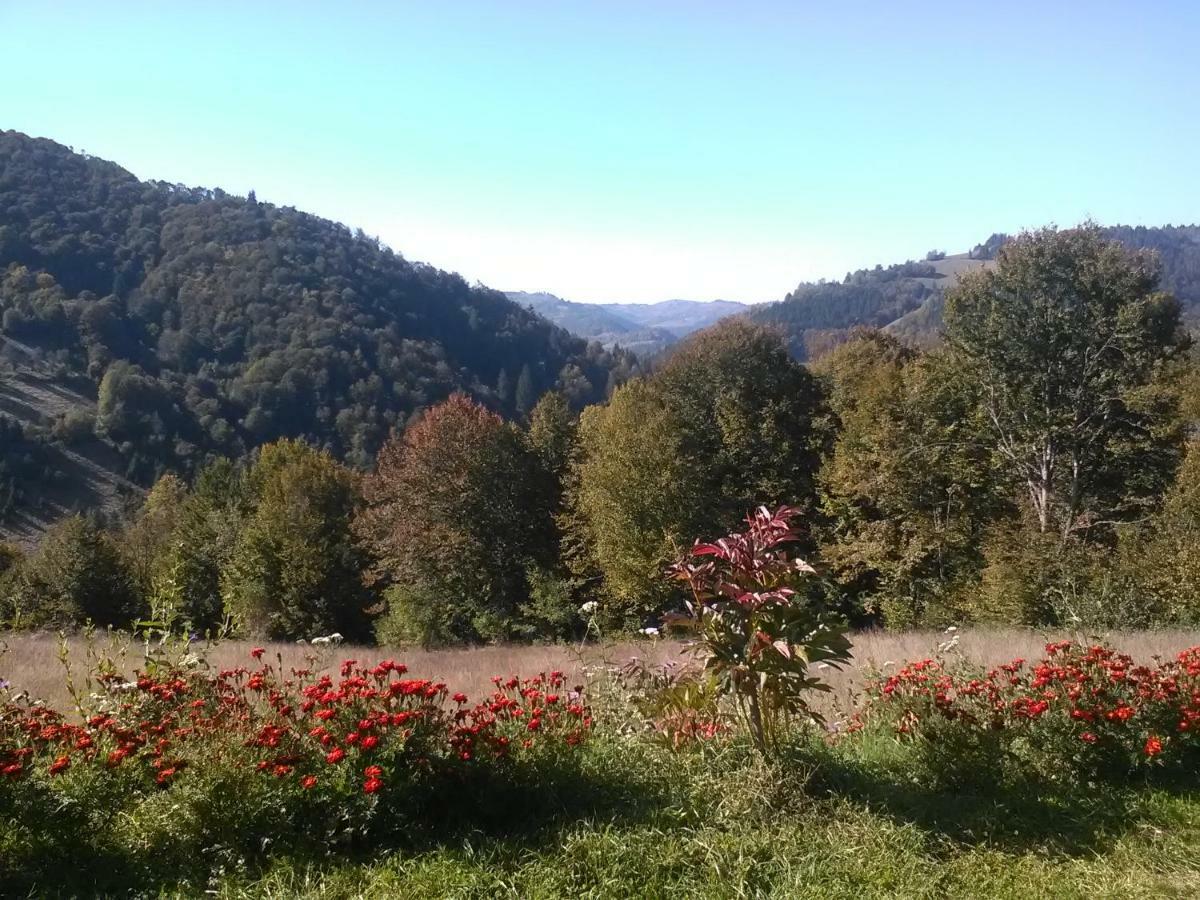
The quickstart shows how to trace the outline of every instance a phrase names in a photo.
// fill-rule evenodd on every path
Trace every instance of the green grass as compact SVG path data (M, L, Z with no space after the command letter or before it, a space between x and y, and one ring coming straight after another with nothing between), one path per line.
M579 759L570 781L527 786L525 800L446 795L447 818L406 845L350 860L274 859L264 871L219 877L209 886L221 896L330 897L861 897L1191 897L1200 893L1200 792L1162 786L1076 787L1064 792L1031 785L991 785L939 790L912 782L904 751L883 740L868 739L844 750L798 747L772 767L758 762L739 746L702 754L671 755L636 740L599 740Z

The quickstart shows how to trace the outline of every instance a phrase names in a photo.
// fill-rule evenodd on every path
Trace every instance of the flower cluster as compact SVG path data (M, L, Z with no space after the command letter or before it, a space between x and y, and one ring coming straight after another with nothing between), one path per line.
M436 768L533 750L538 742L571 748L584 740L593 724L580 687L568 690L560 671L524 679L495 679L496 690L489 699L471 707L465 694L449 696L446 684L409 676L405 665L389 659L368 667L350 659L341 664L339 677L294 668L288 675L262 660L263 650L251 651L256 667L238 667L211 674L194 670L172 669L139 675L133 682L111 672L98 675L107 697L94 714L77 723L44 706L9 702L0 707L0 778L56 778L74 768L88 767L144 780L148 788L166 789L196 767L230 766L253 771L304 792L323 789L374 795Z
M971 740L976 750L986 744L1003 756L1040 764L1049 773L1067 770L1092 774L1127 772L1150 765L1185 765L1200 749L1200 646L1183 651L1173 658L1151 666L1135 664L1131 657L1104 645L1083 646L1068 640L1046 644L1045 658L1031 665L1021 658L986 672L967 674L951 671L934 658L911 662L892 675L876 680L869 689L869 703L854 725L859 728L872 719L883 720L902 738L924 741Z

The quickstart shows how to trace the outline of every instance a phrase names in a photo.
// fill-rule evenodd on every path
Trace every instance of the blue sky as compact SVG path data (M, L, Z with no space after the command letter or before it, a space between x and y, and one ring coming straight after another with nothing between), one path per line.
M115 160L142 177L223 188L318 213L376 234L408 258L425 260L500 289L546 290L577 300L777 299L802 279L840 278L848 269L920 256L935 246L955 253L995 232L1092 218L1104 223L1156 224L1200 221L1200 4L1194 0L1072 3L718 2L489 2L85 3L0 0L0 124Z

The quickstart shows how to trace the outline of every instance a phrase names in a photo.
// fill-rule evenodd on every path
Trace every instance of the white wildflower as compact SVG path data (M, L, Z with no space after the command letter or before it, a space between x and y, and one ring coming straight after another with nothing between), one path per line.
M658 636L660 632L658 628L654 627L648 627L641 629L641 634L650 637L654 637Z
M587 615L593 614L598 608L598 602L594 600L588 601L581 605L579 609L582 614Z

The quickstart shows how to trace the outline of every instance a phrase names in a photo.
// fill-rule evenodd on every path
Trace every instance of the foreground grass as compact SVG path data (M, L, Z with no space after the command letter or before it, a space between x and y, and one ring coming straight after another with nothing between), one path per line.
M504 777L445 781L434 796L414 797L410 824L385 846L287 846L271 839L270 791L258 794L173 788L112 813L90 794L64 795L35 815L0 804L0 896L355 897L965 897L1200 897L1200 781L1194 772L1186 783L1081 784L1007 783L983 771L969 784L946 788L923 780L913 751L878 731L861 732L830 745L817 733L800 734L775 763L763 763L739 739L677 754L630 730L632 718L616 703L599 711L594 738L578 750ZM1021 634L977 632L965 641L970 657L1010 656ZM880 666L889 659L921 655L886 635L872 648L859 639L860 660ZM529 669L521 648L491 648L512 656L486 661L489 671ZM1142 656L1159 652L1154 642L1195 640L1175 634L1145 638ZM432 655L421 661L431 669L452 657ZM563 653L555 648L530 648L529 653ZM937 641L937 635L902 640ZM660 643L654 652L677 652Z
M839 750L812 745L794 748L779 764L764 766L738 745L699 754L672 755L635 740L598 742L581 757L577 793L564 792L555 803L530 811L534 818L491 816L447 830L441 838L352 860L331 861L277 859L262 872L217 877L208 888L223 897L763 897L1191 897L1200 894L1200 792L1167 787L1074 787L1064 791L1008 784L941 791L914 784L906 774L905 750L871 738ZM447 804L471 803L469 798L446 797Z

